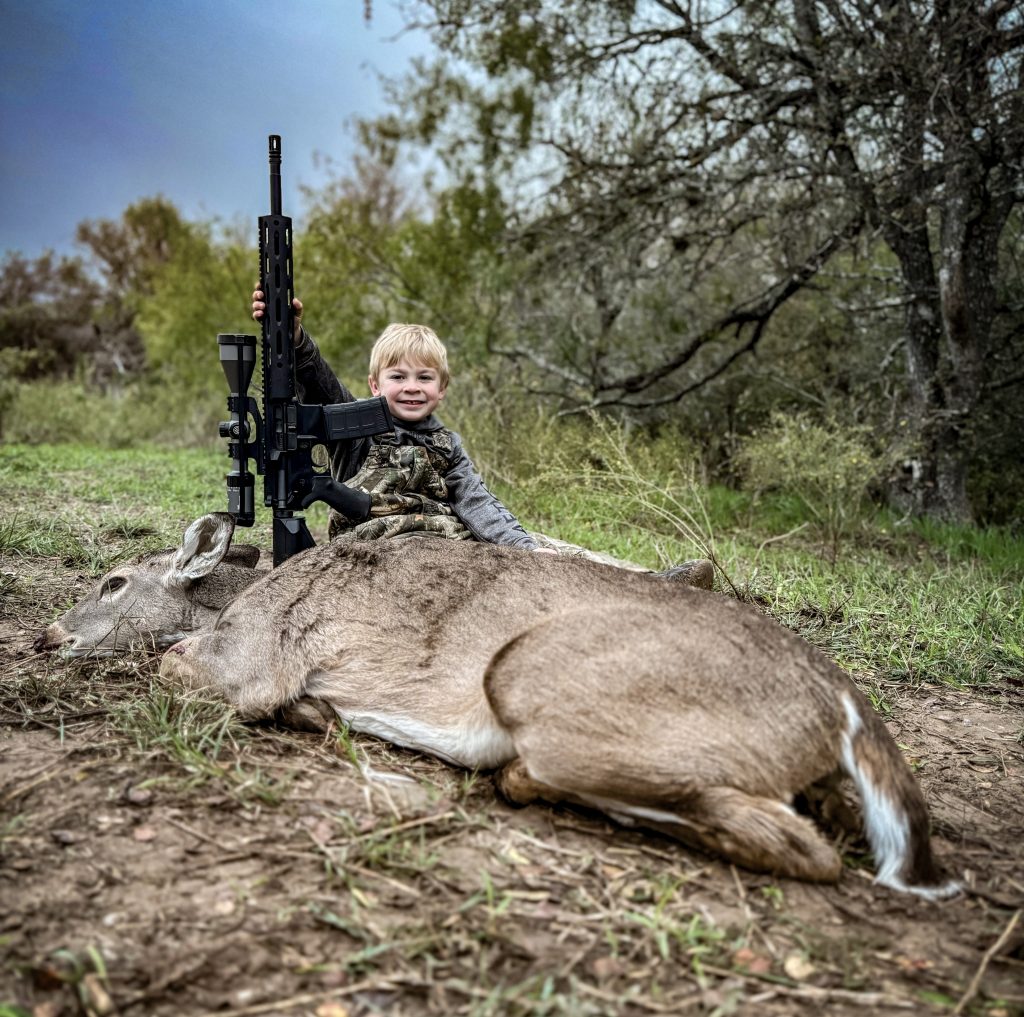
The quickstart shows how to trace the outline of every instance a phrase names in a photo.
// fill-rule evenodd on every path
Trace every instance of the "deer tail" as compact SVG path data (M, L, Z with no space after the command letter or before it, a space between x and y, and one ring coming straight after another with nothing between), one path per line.
M862 802L866 834L874 855L877 869L876 882L932 900L952 896L961 890L959 884L944 879L938 870L931 850L928 813L920 787L882 721L863 698L843 693L846 723L841 736L841 764L844 771L854 782Z

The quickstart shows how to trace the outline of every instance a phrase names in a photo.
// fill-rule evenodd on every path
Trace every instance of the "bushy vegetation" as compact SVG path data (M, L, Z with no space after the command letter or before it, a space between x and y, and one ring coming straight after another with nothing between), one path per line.
M863 425L842 424L835 420L817 423L805 413L787 415L775 412L766 428L751 434L743 443L735 460L749 487L755 495L776 491L794 498L809 517L809 521L829 541L833 562L838 554L840 539L862 520L870 489L877 486L888 471L886 459L875 447L870 429Z
M516 432L515 449L504 452L544 469L547 452L534 442L541 438L566 448L595 425L626 429L639 472L648 446L674 445L680 458L699 461L698 476L753 495L771 490L795 498L834 545L866 502L890 504L901 461L914 458L904 418L880 404L886 385L870 378L872 362L893 339L884 314L851 315L851 276L837 272L832 283L792 301L772 324L757 361L746 361L686 399L641 414L600 408L565 414L563 396L577 388L543 385L510 337L524 294L515 267L493 247L502 218L501 204L468 188L447 195L429 212L392 207L399 197L381 197L382 183L363 180L311 197L309 224L297 250L299 291L307 307L306 321L330 360L357 394L365 394L366 354L375 334L390 320L423 320L436 326L449 345L455 377L445 418L472 435L477 456L491 463L494 438ZM216 353L217 332L256 332L247 309L256 255L234 232L180 221L161 203L149 209L155 221L143 228L137 209L119 225L121 240L140 231L149 238L151 270L83 293L79 274L42 258L35 267L12 255L0 270L3 281L20 280L0 310L0 437L15 443L78 441L115 449L148 442L176 448L214 445L226 392ZM1022 424L1018 405L1000 394L973 421L979 445L970 479L979 521L1019 527L1024 517L1018 493L1024 473L1010 446ZM147 247L137 242L136 256L145 260ZM110 243L117 223L101 231ZM574 417L590 421L577 429Z
M419 0L418 8L441 58L393 85L394 113L357 125L361 146L351 165L287 212L297 218L296 281L307 325L340 375L361 395L371 340L391 320L432 324L449 345L456 381L451 406L487 462L492 434L514 428L521 456L545 471L552 447L569 447L593 425L625 430L634 470L643 476L645 447L671 442L697 463L701 483L793 500L813 530L838 549L868 502L919 517L1024 526L1019 435L1024 432L1024 218L1021 214L1019 89L1009 85L1024 53L1015 14L986 20L971 9L887 17L868 7L837 21L824 4L802 4L796 21L775 4L735 7L718 19L665 4L564 1L539 7L514 0L482 0L473 10L449 0ZM119 219L81 222L78 257L7 255L0 267L0 437L9 442L83 440L119 449L144 440L180 447L213 442L225 391L216 353L217 332L255 332L248 303L257 268L254 228L185 220L168 200L153 196L128 206ZM830 138L875 154L865 165ZM904 78L875 72L899 58ZM970 208L983 228L960 222ZM417 155L438 171L419 174ZM921 105L935 87L946 98Z

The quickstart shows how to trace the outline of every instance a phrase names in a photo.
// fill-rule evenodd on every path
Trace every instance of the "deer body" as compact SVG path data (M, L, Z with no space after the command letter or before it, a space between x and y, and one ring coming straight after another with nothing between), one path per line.
M264 716L305 696L325 701L349 726L466 767L500 768L497 785L512 801L569 801L600 809L623 822L652 826L751 868L813 880L835 881L842 870L838 854L791 804L797 793L842 772L857 784L882 883L936 898L956 889L940 880L931 856L926 806L915 780L881 721L847 676L806 642L748 606L709 593L592 563L472 543L423 539L319 545L244 587L208 627L170 647L160 673L190 687L216 690L248 717ZM226 545L224 517L210 516L202 546Z

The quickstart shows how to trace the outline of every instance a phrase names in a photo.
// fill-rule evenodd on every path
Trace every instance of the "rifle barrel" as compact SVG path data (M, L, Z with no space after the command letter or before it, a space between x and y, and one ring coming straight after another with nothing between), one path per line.
M269 135L270 192L271 215L282 215L281 157L281 138L277 135Z

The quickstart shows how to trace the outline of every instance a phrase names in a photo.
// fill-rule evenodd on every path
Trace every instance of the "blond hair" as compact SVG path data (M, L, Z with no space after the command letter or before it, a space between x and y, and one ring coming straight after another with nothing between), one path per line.
M371 378L378 379L383 371L404 360L414 364L422 364L437 371L441 388L446 388L450 379L446 348L433 330L425 326L414 324L392 323L387 326L375 342L370 355L369 374Z

